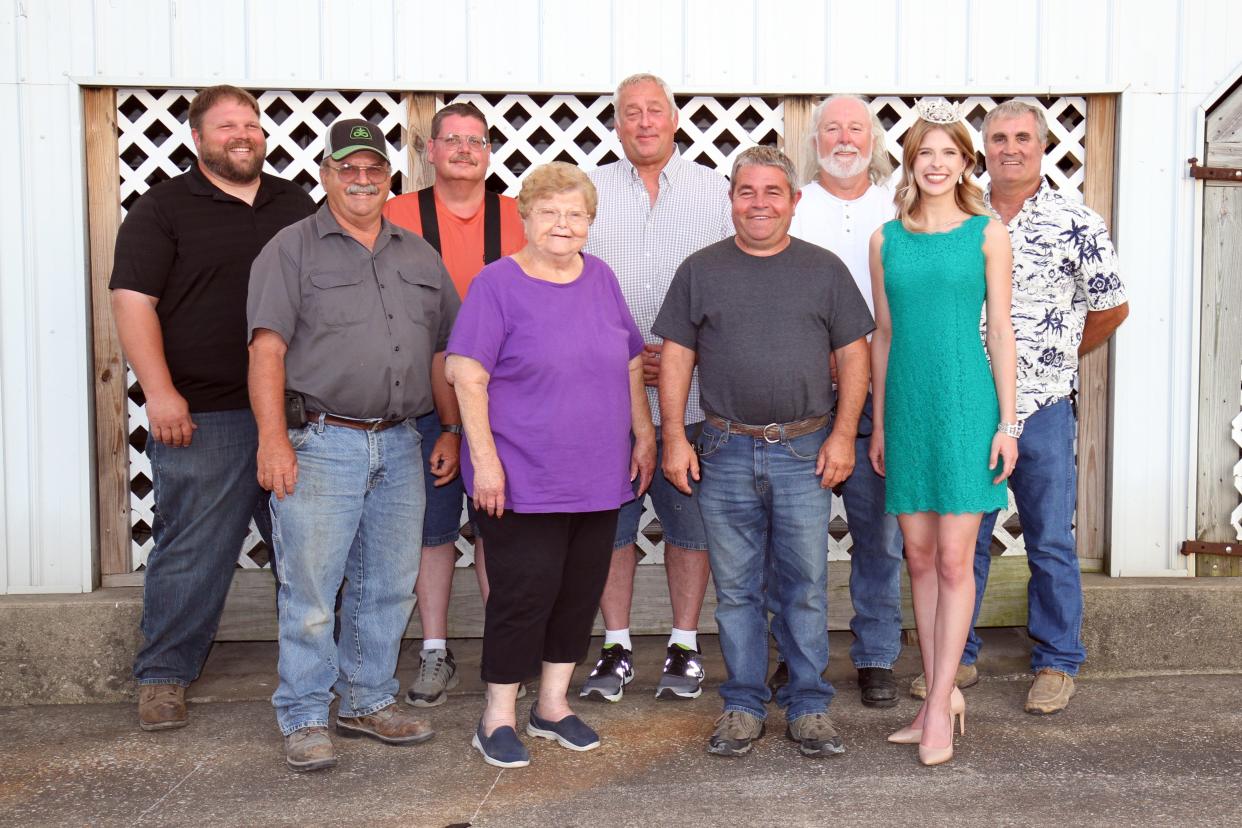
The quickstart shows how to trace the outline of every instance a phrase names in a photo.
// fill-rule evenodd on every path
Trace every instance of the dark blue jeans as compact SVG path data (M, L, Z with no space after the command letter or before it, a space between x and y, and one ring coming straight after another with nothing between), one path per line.
M1076 462L1074 446L1076 423L1068 398L1037 412L1026 420L1023 436L1019 440L1020 457L1009 481L1020 517L1031 576L1028 587L1028 633L1035 642L1030 663L1033 671L1050 668L1075 676L1087 655L1080 636L1083 613L1083 601L1080 572L1072 526L1076 500ZM981 642L973 627L977 620L990 567L990 543L998 512L983 516L974 561L976 598L971 632L961 661L965 664L976 663Z
M133 673L140 684L175 684L187 686L196 679L211 646L240 551L252 515L271 536L266 492L259 487L256 477L257 430L250 409L192 413L196 428L190 446L174 448L148 438L146 449L151 462L154 490L154 546L146 562L142 627L144 644L136 656Z

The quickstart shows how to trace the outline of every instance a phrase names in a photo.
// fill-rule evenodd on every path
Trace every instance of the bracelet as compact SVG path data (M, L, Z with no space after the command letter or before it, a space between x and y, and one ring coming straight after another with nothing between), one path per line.
M1024 421L1019 421L1011 423L1001 421L997 427L997 432L1016 438L1020 438L1024 429Z
M459 424L441 424L441 431L443 433L454 434L460 436L463 434L463 427Z

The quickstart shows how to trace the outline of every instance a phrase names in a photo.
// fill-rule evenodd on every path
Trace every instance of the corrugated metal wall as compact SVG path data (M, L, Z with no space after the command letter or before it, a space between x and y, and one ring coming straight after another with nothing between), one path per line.
M1117 231L1133 314L1117 336L1115 385L1113 569L1148 574L1179 569L1176 543L1193 529L1187 482L1193 473L1195 188L1185 176L1184 160L1195 153L1195 109L1242 61L1242 42L1229 36L1242 22L1242 5L1230 0L872 0L866 3L801 0L667 0L659 4L565 0L480 0L443 4L386 0L218 0L209 3L154 0L7 0L0 15L0 119L0 157L10 162L0 212L0 538L0 592L89 590L92 514L87 253L80 85L194 86L226 81L254 87L555 91L606 91L631 71L657 71L679 92L746 93L1122 92Z

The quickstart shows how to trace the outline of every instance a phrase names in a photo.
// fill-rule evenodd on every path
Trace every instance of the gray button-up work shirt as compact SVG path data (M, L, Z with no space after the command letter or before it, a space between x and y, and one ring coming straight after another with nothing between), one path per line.
M262 327L276 332L286 341L286 388L304 394L307 409L354 418L398 419L419 416L433 409L429 370L433 354L444 349L461 302L439 256L421 238L385 221L371 251L344 231L326 204L313 215L282 230L262 250L252 266L247 307L249 337Z

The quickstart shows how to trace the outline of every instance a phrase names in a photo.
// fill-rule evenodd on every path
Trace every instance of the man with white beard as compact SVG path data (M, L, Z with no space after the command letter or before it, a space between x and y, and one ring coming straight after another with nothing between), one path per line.
M893 168L885 145L884 129L862 99L848 94L826 98L813 109L808 139L819 162L818 175L801 190L802 194L789 234L828 249L844 261L870 309L874 313L867 243L875 229L895 216L893 192L888 183ZM850 626L855 636L850 655L857 672L863 705L889 708L897 703L897 690L891 667L901 651L900 573L902 562L902 538L895 517L884 513L884 483L866 460L872 425L871 397L868 393L859 424L854 471L839 488L845 504L852 542L850 590L854 613ZM781 684L782 663L772 680Z

